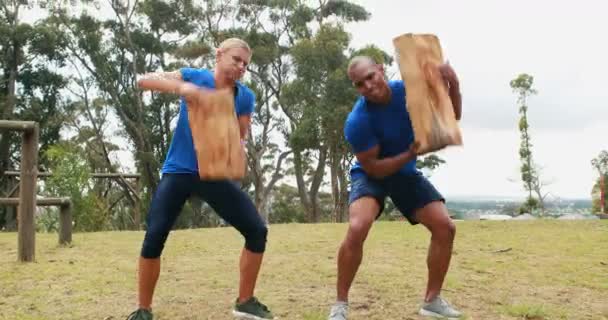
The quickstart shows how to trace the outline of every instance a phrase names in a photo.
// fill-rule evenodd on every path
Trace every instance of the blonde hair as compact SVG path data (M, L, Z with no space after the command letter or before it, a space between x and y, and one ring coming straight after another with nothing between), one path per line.
M353 57L350 61L347 68L347 72L351 73L350 72L350 71L361 63L368 63L372 65L373 65L377 64L373 58L369 56L362 55L358 55L358 56Z
M251 56L252 52L252 51L249 45L243 40L239 38L228 38L220 43L218 50L224 51L229 49L236 48L242 48L247 50L250 54Z

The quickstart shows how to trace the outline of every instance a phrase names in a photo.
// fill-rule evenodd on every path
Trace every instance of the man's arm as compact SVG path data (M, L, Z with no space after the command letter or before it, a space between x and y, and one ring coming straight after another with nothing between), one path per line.
M415 159L417 146L415 143L410 149L395 156L381 159L378 159L378 155L381 148L377 145L366 151L355 154L356 158L361 164L367 174L375 178L383 178L397 172L407 163Z

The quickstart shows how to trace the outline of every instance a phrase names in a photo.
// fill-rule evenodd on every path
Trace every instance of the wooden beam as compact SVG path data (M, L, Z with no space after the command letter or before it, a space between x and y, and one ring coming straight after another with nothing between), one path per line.
M142 176L140 174L128 173L90 173L92 178L119 178L121 177L129 179L138 179ZM21 176L19 171L4 171L4 175L11 177ZM37 177L44 178L54 175L50 172L39 172Z
M70 198L65 197L61 198L46 198L36 199L36 206L60 206L59 227L59 245L65 245L70 244L72 240L72 221L73 217L72 212L72 203ZM20 198L0 198L0 205L19 206Z
M0 120L0 130L11 130L29 132L33 131L34 129L38 127L36 122L32 121L20 121L4 120Z
M36 206L54 206L71 205L71 200L67 197L63 197L59 198L40 198L36 199ZM20 198L0 198L0 205L19 206Z

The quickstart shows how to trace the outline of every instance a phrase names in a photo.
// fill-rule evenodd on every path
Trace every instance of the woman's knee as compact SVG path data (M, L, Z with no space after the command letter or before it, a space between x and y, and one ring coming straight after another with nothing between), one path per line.
M267 240L268 228L263 224L255 227L243 233L245 240L245 245L246 249L255 253L261 253L265 252L266 244Z
M168 235L168 231L160 230L149 229L146 233L143 243L142 247L141 256L148 259L158 258L162 253Z

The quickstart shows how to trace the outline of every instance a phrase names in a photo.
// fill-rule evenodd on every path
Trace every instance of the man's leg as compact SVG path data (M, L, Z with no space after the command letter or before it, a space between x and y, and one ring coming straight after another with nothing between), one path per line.
M341 245L338 255L337 301L348 302L348 293L362 260L364 242L372 225L380 211L380 205L377 199L373 197L365 196L354 201L349 207L349 227L345 238Z
M339 249L337 261L337 300L331 308L329 316L329 320L343 320L347 319L348 307L348 294L362 260L363 252L363 244L373 223L383 209L385 194L384 190L376 180L369 179L365 174L351 175L351 185L349 199L349 227L346 235Z
M453 243L455 235L455 226L449 216L442 196L424 176L420 175L396 176L392 182L390 189L391 199L412 225L420 223L426 226L431 233L431 241L427 257L428 279L424 302L419 314L439 317L458 318L461 314L447 303L440 295L441 289L450 263Z
M200 187L199 194L218 214L223 219L236 228L245 237L245 245L242 251L239 264L240 270L239 295L234 313L239 316L253 315L262 319L273 319L272 313L254 297L254 293L258 276L261 266L266 245L268 229L248 195L243 192L233 181L203 181Z
M138 264L138 291L139 309L150 311L152 303L154 291L160 272L160 256L169 233L184 204L190 193L189 187L193 182L189 175L165 174L161 180L156 191L147 216L147 227Z
M429 247L427 259L428 275L427 287L424 301L429 302L439 295L451 260L452 250L456 229L454 224L448 214L447 209L443 202L439 201L434 201L417 210L415 214L417 221L424 225L431 233L431 242Z

